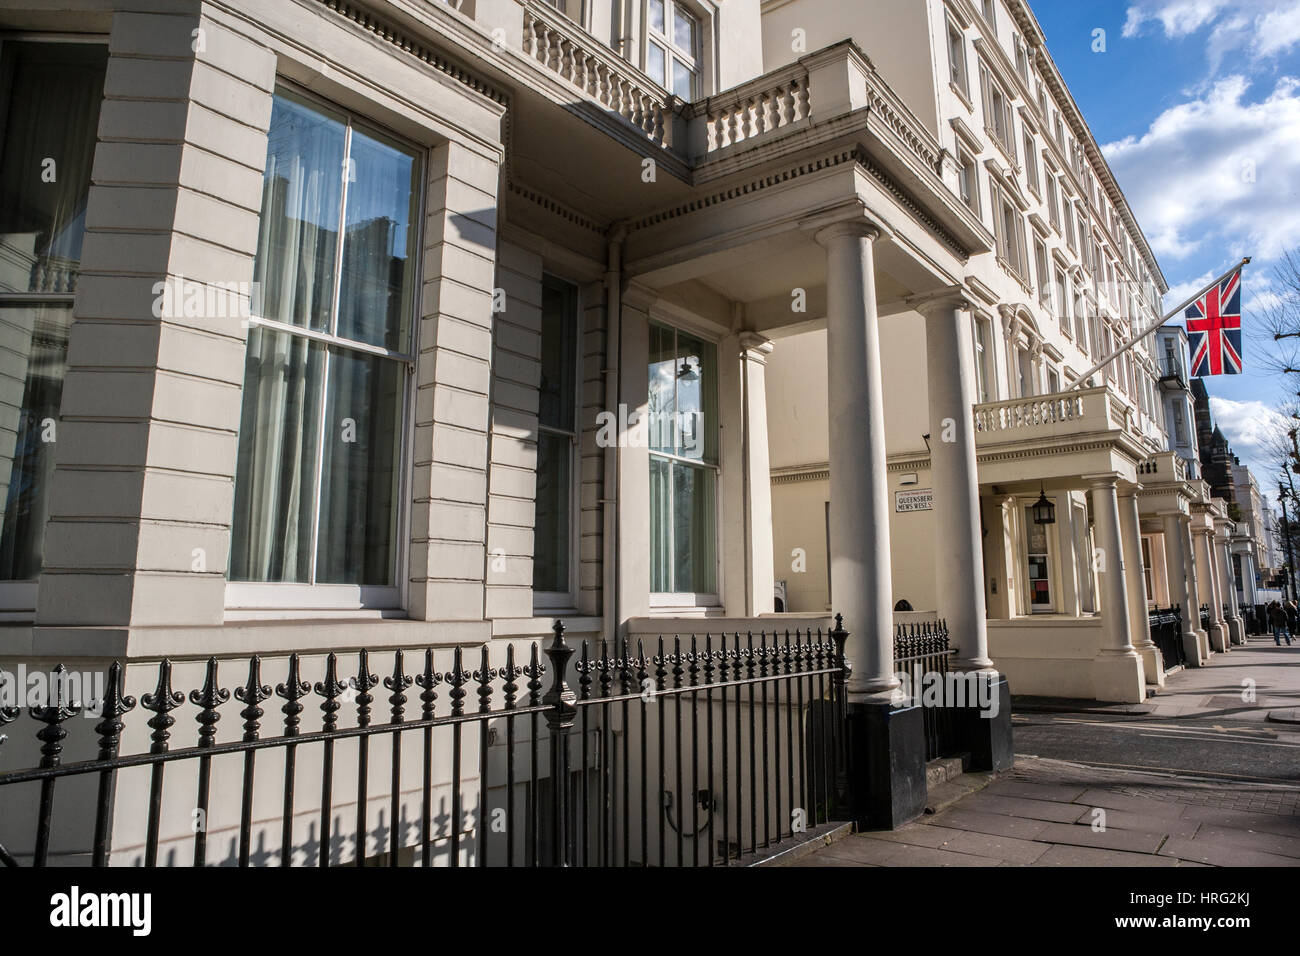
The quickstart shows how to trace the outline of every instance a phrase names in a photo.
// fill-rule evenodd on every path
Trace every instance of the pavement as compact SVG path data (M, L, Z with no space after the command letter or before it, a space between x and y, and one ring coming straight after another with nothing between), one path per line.
M1300 646L1277 649L1260 639L1211 659L1209 666L1172 674L1165 689L1140 707L1096 705L1072 712L1065 701L1014 702L1015 768L998 775L966 774L932 793L933 803L923 818L896 831L849 834L788 863L793 866L1300 866L1300 731L1270 714L1293 710L1300 699Z

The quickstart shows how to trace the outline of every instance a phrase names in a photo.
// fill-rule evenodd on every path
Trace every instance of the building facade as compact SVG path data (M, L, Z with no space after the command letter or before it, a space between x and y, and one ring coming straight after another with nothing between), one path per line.
M1022 0L881 0L869 8L820 0L738 0L366 2L359 0L74 0L59 7L20 0L0 10L3 223L7 481L0 663L126 662L128 692L147 693L160 658L196 687L206 659L299 657L311 681L335 649L455 651L540 638L559 616L579 638L740 632L772 622L776 581L785 582L782 627L823 626L837 610L851 629L849 698L887 730L897 694L893 642L896 602L949 622L963 670L1007 674L1019 692L1138 701L1166 670L1145 623L1152 594L1182 606L1191 662L1225 648L1235 608L1220 600L1227 518L1170 444L1153 339L1070 390L1077 375L1157 316L1166 281ZM131 861L143 836L125 819L114 832L115 854ZM159 825L181 847L189 822L179 808ZM118 805L141 799L143 780L120 779Z

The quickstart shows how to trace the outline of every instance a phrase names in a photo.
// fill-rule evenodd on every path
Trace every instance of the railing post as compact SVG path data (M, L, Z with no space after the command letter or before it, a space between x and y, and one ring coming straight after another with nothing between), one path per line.
M111 761L118 757L121 734L125 727L122 717L136 706L135 698L124 694L124 672L120 662L115 661L109 668L107 686L101 710L101 722L93 729L100 736L98 760ZM106 867L108 863L109 834L113 815L115 770L109 769L100 772L96 805L96 822L91 864L96 867ZM4 709L0 707L0 726L4 723Z
M833 679L834 697L833 743L835 758L834 789L837 818L848 819L852 810L853 803L849 780L848 730L847 726L846 687L852 668L852 663L845 658L845 649L849 634L843 626L843 616L836 613L834 625L829 634L834 644L836 669Z
M568 736L576 718L576 695L565 680L568 662L575 651L564 640L564 624L557 620L553 626L554 637L552 643L544 649L552 668L552 686L542 700L547 708L546 719L551 741L552 817L552 865L558 867L572 864L568 857L569 837L568 831L567 796L569 771L568 748Z

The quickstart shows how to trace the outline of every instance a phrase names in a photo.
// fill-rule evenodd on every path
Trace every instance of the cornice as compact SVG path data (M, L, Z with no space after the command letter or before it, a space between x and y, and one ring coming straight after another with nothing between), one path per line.
M414 58L426 63L452 79L504 106L509 105L510 98L508 94L467 68L414 38L411 34L352 0L314 0L320 5Z
M512 179L507 180L506 187L508 191L581 229L595 233L603 237L608 236L609 224L600 222L584 215L571 207L552 199L540 192Z

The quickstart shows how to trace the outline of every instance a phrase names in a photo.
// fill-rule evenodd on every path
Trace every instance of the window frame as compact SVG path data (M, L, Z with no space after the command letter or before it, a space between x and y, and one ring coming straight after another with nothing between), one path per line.
M712 423L717 445L717 462L698 460L655 449L649 435L647 441L647 490L650 481L649 469L656 458L669 462L669 489L672 490L672 466L677 465L712 471L714 476L713 501L713 576L714 590L710 592L684 591L654 591L652 582L648 596L650 609L701 609L721 607L724 590L722 525L723 459L721 420ZM685 325L675 318L671 319L651 314L649 328L657 327L673 332L673 355L676 362L678 337L684 334L711 345L714 350L714 401L720 419L722 409L720 388L722 351L716 338L694 325ZM646 498L648 533L652 521L651 500ZM654 536L649 532L647 545L653 545ZM673 414L679 413L675 400ZM674 422L674 436L678 426ZM647 425L651 424L647 413Z
M1017 158L1017 147L1015 141L1014 109L1012 105L1012 97L997 77L993 69L985 62L980 62L980 72L983 103L984 123L986 130L1015 166Z
M0 621L31 621L37 608L39 578L44 569L44 556L42 543L42 566L35 579L17 580L0 580ZM42 31L0 32L0 63L4 62L4 49L7 44L22 43L44 43L60 45L102 46L105 55L106 69L103 82L107 83L107 62L111 56L110 39L107 34L69 33L65 34ZM0 292L0 306L10 305L51 306L67 305L71 314L75 306L76 292ZM101 115L106 95L101 91L100 107ZM4 123L0 121L0 134L3 134ZM98 152L99 142L97 134L95 152ZM82 272L78 263L78 280ZM93 186L93 175L88 185ZM75 313L70 317L75 323ZM83 243L85 234L83 222Z
M1037 152L1036 137L1027 124L1023 128L1023 146L1025 153L1024 162L1028 186L1035 196L1041 199L1041 191L1039 167Z
M969 63L967 55L965 32L952 20L947 19L948 39L949 75L950 83L962 96L969 107L970 101Z
M573 432L569 432L538 422L539 447L541 433L569 436L569 548L568 589L564 591L544 591L533 587L533 602L535 610L577 609L579 596L581 500L582 376L583 340L583 303L580 284L555 273L543 272L542 281L543 287L547 281L568 286L572 290L574 314L574 379ZM533 557L536 562L537 542L534 533Z
M673 62L680 61L692 75L691 96L682 98L692 103L705 95L705 34L707 17L682 0L661 0L664 10L664 30L660 32L651 26L649 15L650 0L644 0L641 10L643 21L642 58L643 72L671 94L681 96L674 90L673 77ZM696 23L696 49L688 53L677 46L670 32L678 7ZM652 44L664 52L664 75L661 81L656 79L649 73L649 53Z
M993 346L992 323L988 317L972 312L972 333L975 368L976 404L983 404L997 401L993 359Z
M1030 284L1027 247L1026 242L1024 219L1012 198L999 186L991 180L991 187L994 197L995 233L999 247L998 254L1001 259L1022 282ZM1007 235L1009 219L1010 235Z
M1040 235L1034 234L1034 256L1035 278L1038 289L1038 298L1041 305L1050 303L1052 295L1052 267L1046 244Z
M970 152L963 147L958 146L959 183L959 199L977 216L981 216L981 207L979 183L978 163ZM969 195L962 194L969 191Z
M408 150L416 165L413 196L414 220L410 226L414 233L409 354L252 314L252 300L247 321L249 334L255 327L296 336L324 345L327 354L320 387L328 399L328 358L330 348L345 349L400 363L405 366L396 470L393 583L385 586L312 582L258 582L229 580L230 557L233 553L233 522L229 530L232 546L228 551L225 588L226 619L289 611L365 611L398 612L408 608L413 470L420 325L427 195L428 148L351 109L324 98L277 73L273 95L283 90L299 100L345 118L344 161L339 172L344 184L339 199L340 226L346 221L348 172L352 155L352 133L356 124ZM320 489L325 466L323 444L316 463L311 575L316 576L320 522ZM344 244L342 230L335 254L330 326L337 328ZM327 426L322 413L321 429Z
M1074 325L1067 273L1058 265L1054 265L1053 298L1056 299L1055 308L1058 325L1064 335L1070 339L1074 339Z

